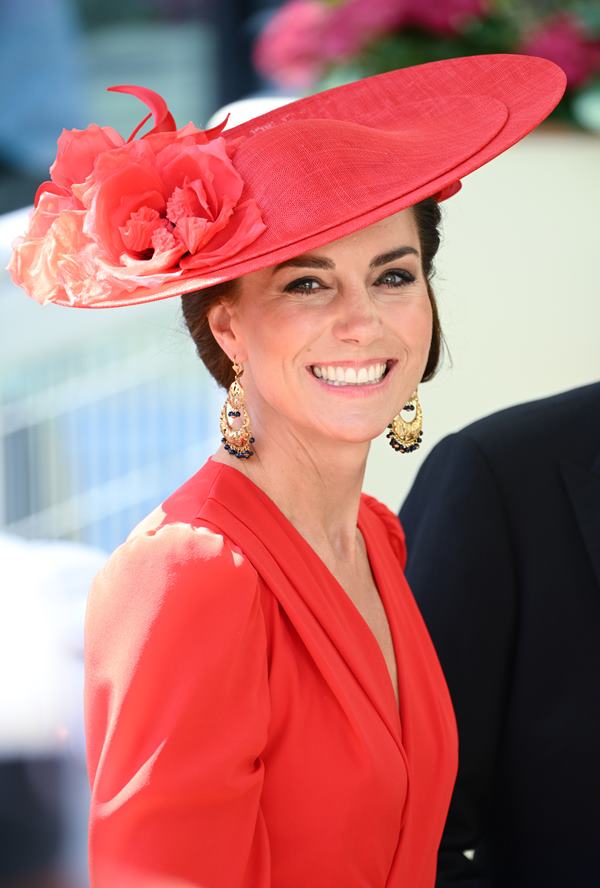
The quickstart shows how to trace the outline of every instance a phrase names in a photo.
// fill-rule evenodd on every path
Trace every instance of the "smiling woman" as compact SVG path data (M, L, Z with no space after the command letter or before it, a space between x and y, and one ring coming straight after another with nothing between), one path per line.
M260 458L244 470L264 487L258 476L259 466L276 466L279 452L317 451L328 462L343 440L365 446L384 429L408 401L424 375L432 339L432 313L430 289L421 264L421 248L415 214L410 207L314 251L245 275L238 281L234 298L215 299L207 309L206 321L218 346L233 362L244 367L244 387ZM255 454L244 445L241 450L244 457Z
M437 369L441 337L431 279L439 240L440 202L458 193L461 178L513 145L549 113L565 89L561 69L541 59L495 55L455 59L383 74L305 98L227 130L224 123L204 133L191 124L178 130L163 100L146 90L119 88L142 97L154 113L155 127L138 141L99 129L63 135L52 181L43 185L28 233L15 250L12 273L39 300L99 309L181 295L184 316L203 362L228 392L219 418L223 443L197 473L150 514L112 555L89 595L86 629L86 718L88 765L92 789L89 844L91 888L307 888L433 888L438 847L456 774L457 742L452 706L435 652L406 582L404 534L394 514L361 490L370 443L388 427L393 449L406 454L419 444L421 413L415 390Z

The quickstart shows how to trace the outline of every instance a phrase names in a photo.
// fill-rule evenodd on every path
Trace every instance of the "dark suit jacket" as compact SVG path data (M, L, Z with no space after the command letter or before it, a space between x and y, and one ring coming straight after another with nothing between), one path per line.
M59 857L64 847L64 822L65 762L60 756L51 756L28 759L25 755L20 758L0 759L0 888L41 888L58 884Z
M453 699L459 728L459 774L440 852L437 888L598 888L600 884L600 383L509 409L479 421L440 442L426 460L400 513L408 544L407 575L438 652ZM463 855L465 848L477 851L472 862Z

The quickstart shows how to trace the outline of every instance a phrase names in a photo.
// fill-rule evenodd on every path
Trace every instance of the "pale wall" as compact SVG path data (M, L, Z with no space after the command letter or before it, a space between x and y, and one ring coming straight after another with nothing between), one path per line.
M444 330L452 356L434 380L420 387L424 413L424 442L419 451L405 456L393 451L383 436L373 444L364 488L396 510L404 497L421 462L436 441L473 420L508 405L537 398L600 379L600 137L547 131L533 134L501 156L465 179L461 193L444 203L443 243L438 256L435 284Z

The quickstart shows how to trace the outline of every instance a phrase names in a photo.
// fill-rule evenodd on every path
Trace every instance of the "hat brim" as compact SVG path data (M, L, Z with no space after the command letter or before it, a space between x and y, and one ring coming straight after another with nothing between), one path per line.
M309 96L275 109L221 133L234 151L234 162L249 186L243 197L254 198L266 214L266 232L220 267L183 272L180 276L153 289L139 289L116 300L82 306L103 308L137 304L194 292L270 266L342 238L432 196L452 192L453 185L518 142L550 114L565 92L566 78L561 68L548 60L524 55L498 54L443 60L380 74ZM375 186L357 196L353 193L299 228L282 227L281 196L271 192L291 186L298 180L298 168L290 172L287 185L273 165L273 157L290 158L299 133L313 153L320 146L324 153L317 163L311 154L311 171L327 168L327 155L321 136L328 132L322 123L335 121L344 133L360 132L361 144L349 144L347 157L337 141L338 191L353 164L362 164L358 175L373 178ZM298 206L297 200L289 200L290 212L311 220L310 205ZM283 137L282 146L270 156L267 148L270 140ZM264 176L255 168L260 157L266 158ZM279 215L269 218L270 206L279 207ZM334 171L321 181L337 181L333 163ZM323 208L332 205L320 195ZM332 124L332 142L337 138Z

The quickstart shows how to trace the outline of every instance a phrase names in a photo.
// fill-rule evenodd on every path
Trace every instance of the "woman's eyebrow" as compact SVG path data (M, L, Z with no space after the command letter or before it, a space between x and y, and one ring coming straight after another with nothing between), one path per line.
M402 258L407 255L414 255L418 257L420 255L418 250L410 246L402 246L377 256L369 263L369 268L374 268L388 263L397 259Z
M285 261L275 266L273 272L278 271L286 267L307 267L323 269L335 269L335 263L331 260L324 257L309 254L305 254ZM408 246L402 246L375 256L369 264L369 268L373 268L381 266L390 262L408 255L412 255L419 256L419 252L414 247Z
M324 257L315 256L308 254L296 257L285 261L277 265L273 268L273 272L275 272L286 267L310 267L324 269L331 269L335 268L335 263Z

